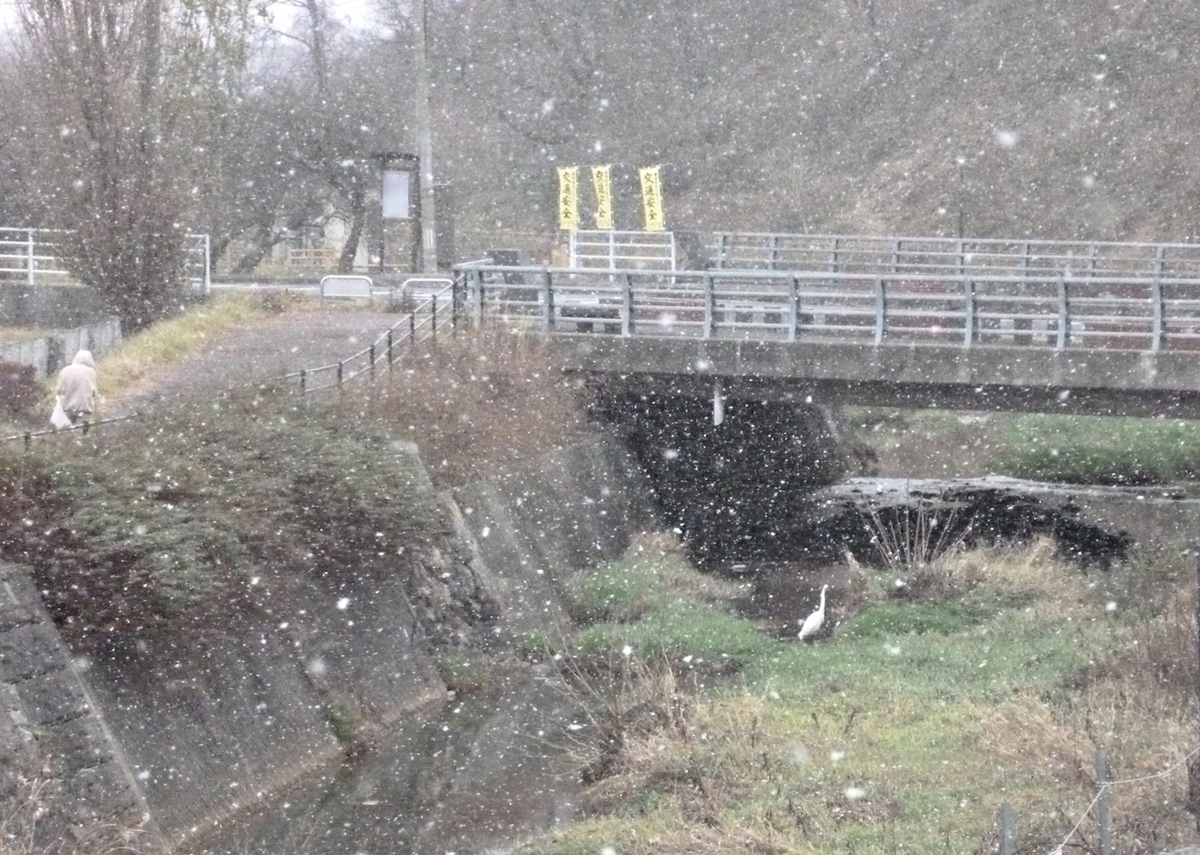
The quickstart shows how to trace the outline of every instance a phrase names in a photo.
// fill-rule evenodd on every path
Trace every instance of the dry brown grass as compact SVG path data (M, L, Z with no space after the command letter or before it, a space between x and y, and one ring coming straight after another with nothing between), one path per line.
M1062 606L1075 605L1088 596L1088 588L1084 577L1077 566L1057 556L1057 543L1050 537L1038 536L1030 544L1017 547L984 547L954 554L945 561L945 572L960 579L965 590L972 590L985 583L996 594L1035 601L1041 606L1052 603Z
M1178 584L1173 598L1160 614L1142 617L1116 636L1121 641L1089 669L1080 694L1070 705L1053 705L1033 694L977 711L986 735L984 751L1016 769L1038 757L1038 768L1062 782L1062 816L1078 819L1096 792L1095 751L1103 748L1111 765L1113 821L1120 851L1156 851L1192 837L1193 821L1178 809L1187 799L1187 770L1182 760L1197 746L1196 711L1197 662L1194 582ZM1013 575L1027 586L1046 590L1049 607L1064 608L1071 596L1088 596L1078 581L1066 587L1033 571L1036 567L1018 564ZM1092 818L1082 819L1076 845L1095 839L1096 831Z
M5 783L6 793L5 813L0 816L0 855L144 855L161 850L152 833L144 827L136 825L127 826L114 822L94 822L72 828L69 834L50 840L43 826L47 814L63 812L63 797L52 779L45 776L44 771L38 775L12 775Z
M563 447L579 434L585 421L579 388L563 375L552 352L554 344L538 335L494 325L406 354L392 371L390 383L379 384L374 404L392 432L415 443L436 485L442 489L506 472Z

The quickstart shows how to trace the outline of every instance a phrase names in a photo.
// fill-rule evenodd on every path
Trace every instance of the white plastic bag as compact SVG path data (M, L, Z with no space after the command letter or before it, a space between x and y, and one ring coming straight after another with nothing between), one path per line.
M63 429L70 426L72 422L66 414L63 408L61 397L56 397L56 402L55 407L50 418L51 423L55 429Z

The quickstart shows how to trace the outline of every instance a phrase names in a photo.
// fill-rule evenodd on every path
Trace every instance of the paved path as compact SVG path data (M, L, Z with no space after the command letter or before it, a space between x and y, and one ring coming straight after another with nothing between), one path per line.
M335 363L367 348L403 317L399 314L330 308L288 312L215 337L202 351L164 370L162 374L132 393L109 397L105 402L105 417L115 417L132 411L144 402L170 397L196 397L254 381L277 377L306 368L314 368Z

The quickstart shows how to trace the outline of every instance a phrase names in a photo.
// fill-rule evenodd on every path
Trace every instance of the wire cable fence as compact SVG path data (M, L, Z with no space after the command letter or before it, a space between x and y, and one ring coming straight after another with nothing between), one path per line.
M378 367L390 369L404 350L426 341L436 342L439 335L456 334L460 309L460 295L455 285L450 284L419 299L405 315L367 347L343 359L321 366L306 368L284 375L282 379L295 387L301 394L340 387L351 381L362 378L374 379Z
M1200 747L1196 747L1169 766L1154 773L1125 779L1111 780L1109 761L1103 748L1095 751L1095 794L1062 841L1048 850L1048 855L1062 855L1072 849L1099 855L1114 855L1116 846L1111 800L1114 789L1165 779L1178 772L1189 772L1191 762L1200 755ZM1030 849L1018 843L1017 814L1010 804L1001 805L998 819L999 855L1013 855ZM1076 840L1090 817L1094 826L1097 838L1093 843Z
M29 449L34 439L45 437L72 433L78 431L84 436L91 430L103 426L131 420L140 416L140 412L134 412L111 418L95 420L90 422L86 421L63 428L52 428L36 430L30 430L0 438L0 446L10 442L23 441L25 449Z

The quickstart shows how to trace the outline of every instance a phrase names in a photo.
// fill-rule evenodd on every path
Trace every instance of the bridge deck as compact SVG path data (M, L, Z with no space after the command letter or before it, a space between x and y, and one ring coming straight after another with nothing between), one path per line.
M669 273L635 270L592 271L471 265L456 271L469 311L480 324L496 313L579 342L568 367L578 371L658 378L678 385L721 378L761 391L766 385L797 395L886 400L901 405L1116 412L1200 414L1200 278L1108 274L1083 277L1039 274L872 274L802 270L788 271L711 270Z

